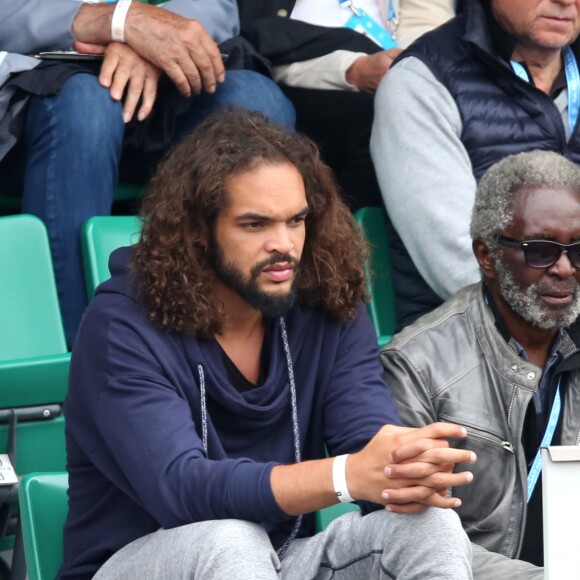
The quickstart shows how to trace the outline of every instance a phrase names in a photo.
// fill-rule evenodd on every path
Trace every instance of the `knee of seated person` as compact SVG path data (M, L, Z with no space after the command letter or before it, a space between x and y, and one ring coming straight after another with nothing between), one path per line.
M265 563L275 568L278 563L277 555L264 529L257 524L247 521L232 519L207 521L203 536L203 559L198 559L199 535L199 529L195 529L198 524L194 524L175 529L187 534L191 528L192 551L191 555L193 564L199 572L206 567L213 568L221 565L225 562L235 562L242 567L246 561L249 565L259 562Z
M226 81L221 86L218 95L221 101L220 106L239 106L254 111L259 111L265 114L274 122L294 130L296 119L296 115L293 105L274 81L258 72L246 70L233 70L226 73Z
M469 540L461 525L461 521L457 513L454 510L431 507L417 514L411 514L407 517L411 519L415 518L419 530L424 530L427 535L431 533L430 531L436 530L445 537L454 537L457 541L464 540L465 545L469 545Z
M393 514L383 510L379 510L370 514L369 525L381 528L383 525L387 535L391 532L392 526L397 525L406 530L407 533L414 537L418 537L423 536L427 538L433 538L433 541L438 541L437 538L446 537L457 538L459 541L462 537L468 546L469 541L462 527L460 519L456 512L452 510L430 507L418 513L410 514Z
M59 133L64 138L69 139L76 143L80 149L93 143L101 148L109 141L121 142L124 130L124 123L122 117L122 104L112 100L107 89L100 85L96 76L91 74L80 73L72 76L64 83L58 95L32 100L29 107L29 121L36 122L49 126L57 126L62 129ZM50 119L46 118L49 114Z
M255 523L243 520L231 519L224 520L215 520L210 533L208 533L205 540L213 550L230 551L234 548L241 553L248 549L254 549L261 544L266 544L267 549L271 546L268 536L262 527Z

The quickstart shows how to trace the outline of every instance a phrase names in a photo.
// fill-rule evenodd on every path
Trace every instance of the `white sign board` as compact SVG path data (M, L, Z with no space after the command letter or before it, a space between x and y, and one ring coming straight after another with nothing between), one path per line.
M0 454L0 486L8 485L12 485L18 482L18 478L7 454Z
M547 448L542 448L542 471L544 556L545 580L569 580L580 577L580 446L552 446Z

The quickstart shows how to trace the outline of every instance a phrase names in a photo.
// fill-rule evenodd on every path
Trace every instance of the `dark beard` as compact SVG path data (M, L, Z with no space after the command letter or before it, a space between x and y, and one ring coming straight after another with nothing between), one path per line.
M260 311L267 317L276 317L284 314L295 305L297 297L296 281L299 261L287 254L278 254L253 266L250 273L250 280L245 280L243 274L234 263L228 263L225 258L223 250L217 241L212 236L211 245L209 249L209 259L218 280L239 294L248 305ZM296 269L293 283L289 292L284 295L272 295L263 291L258 287L257 280L263 269L276 263L289 263L294 265Z

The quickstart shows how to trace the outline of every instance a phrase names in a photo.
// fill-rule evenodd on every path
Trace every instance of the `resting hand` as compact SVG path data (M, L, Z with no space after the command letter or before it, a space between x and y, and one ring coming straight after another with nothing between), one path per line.
M352 495L357 499L365 499L382 504L392 511L406 513L423 509L429 506L434 506L446 508L458 507L461 502L456 498L446 497L447 488L468 484L474 478L470 472L452 473L455 463L473 463L476 458L474 453L470 451L450 448L446 438L463 438L467 434L462 426L445 423L435 423L420 429L414 429L392 426L384 426L360 453L351 455L347 463L347 482Z
M111 42L107 47L78 42L74 45L79 51L94 54L103 54L104 57L99 76L99 82L103 87L108 88L112 99L116 101L122 100L125 94L123 109L123 118L126 124L132 119L140 100L141 104L137 116L138 121L143 121L150 113L156 99L160 70L139 56L127 45L117 42Z
M198 21L184 18L167 10L136 2L130 8L125 27L125 37L128 44L139 54L157 66L165 72L183 95L199 94L203 89L211 93L215 92L217 82L222 82L226 76L220 53L217 45Z
M210 93L215 91L216 83L224 81L225 71L217 45L199 22L182 17L162 8L139 2L133 2L128 11L125 22L124 34L126 43L140 56L165 72L184 96L199 94L203 88ZM79 10L73 22L72 31L77 42L107 45L111 40L111 22L114 6L106 4L84 4Z
M360 91L374 94L378 87L379 83L383 76L389 69L395 58L403 51L399 48L394 48L373 54L359 57L349 68L346 73L346 79L348 83L354 86Z

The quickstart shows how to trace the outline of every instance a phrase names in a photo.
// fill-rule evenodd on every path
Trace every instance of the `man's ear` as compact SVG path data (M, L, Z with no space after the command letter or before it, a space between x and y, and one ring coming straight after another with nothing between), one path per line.
M488 246L484 241L477 239L472 241L472 249L475 256L480 267L484 280L493 280L496 274L495 263Z

